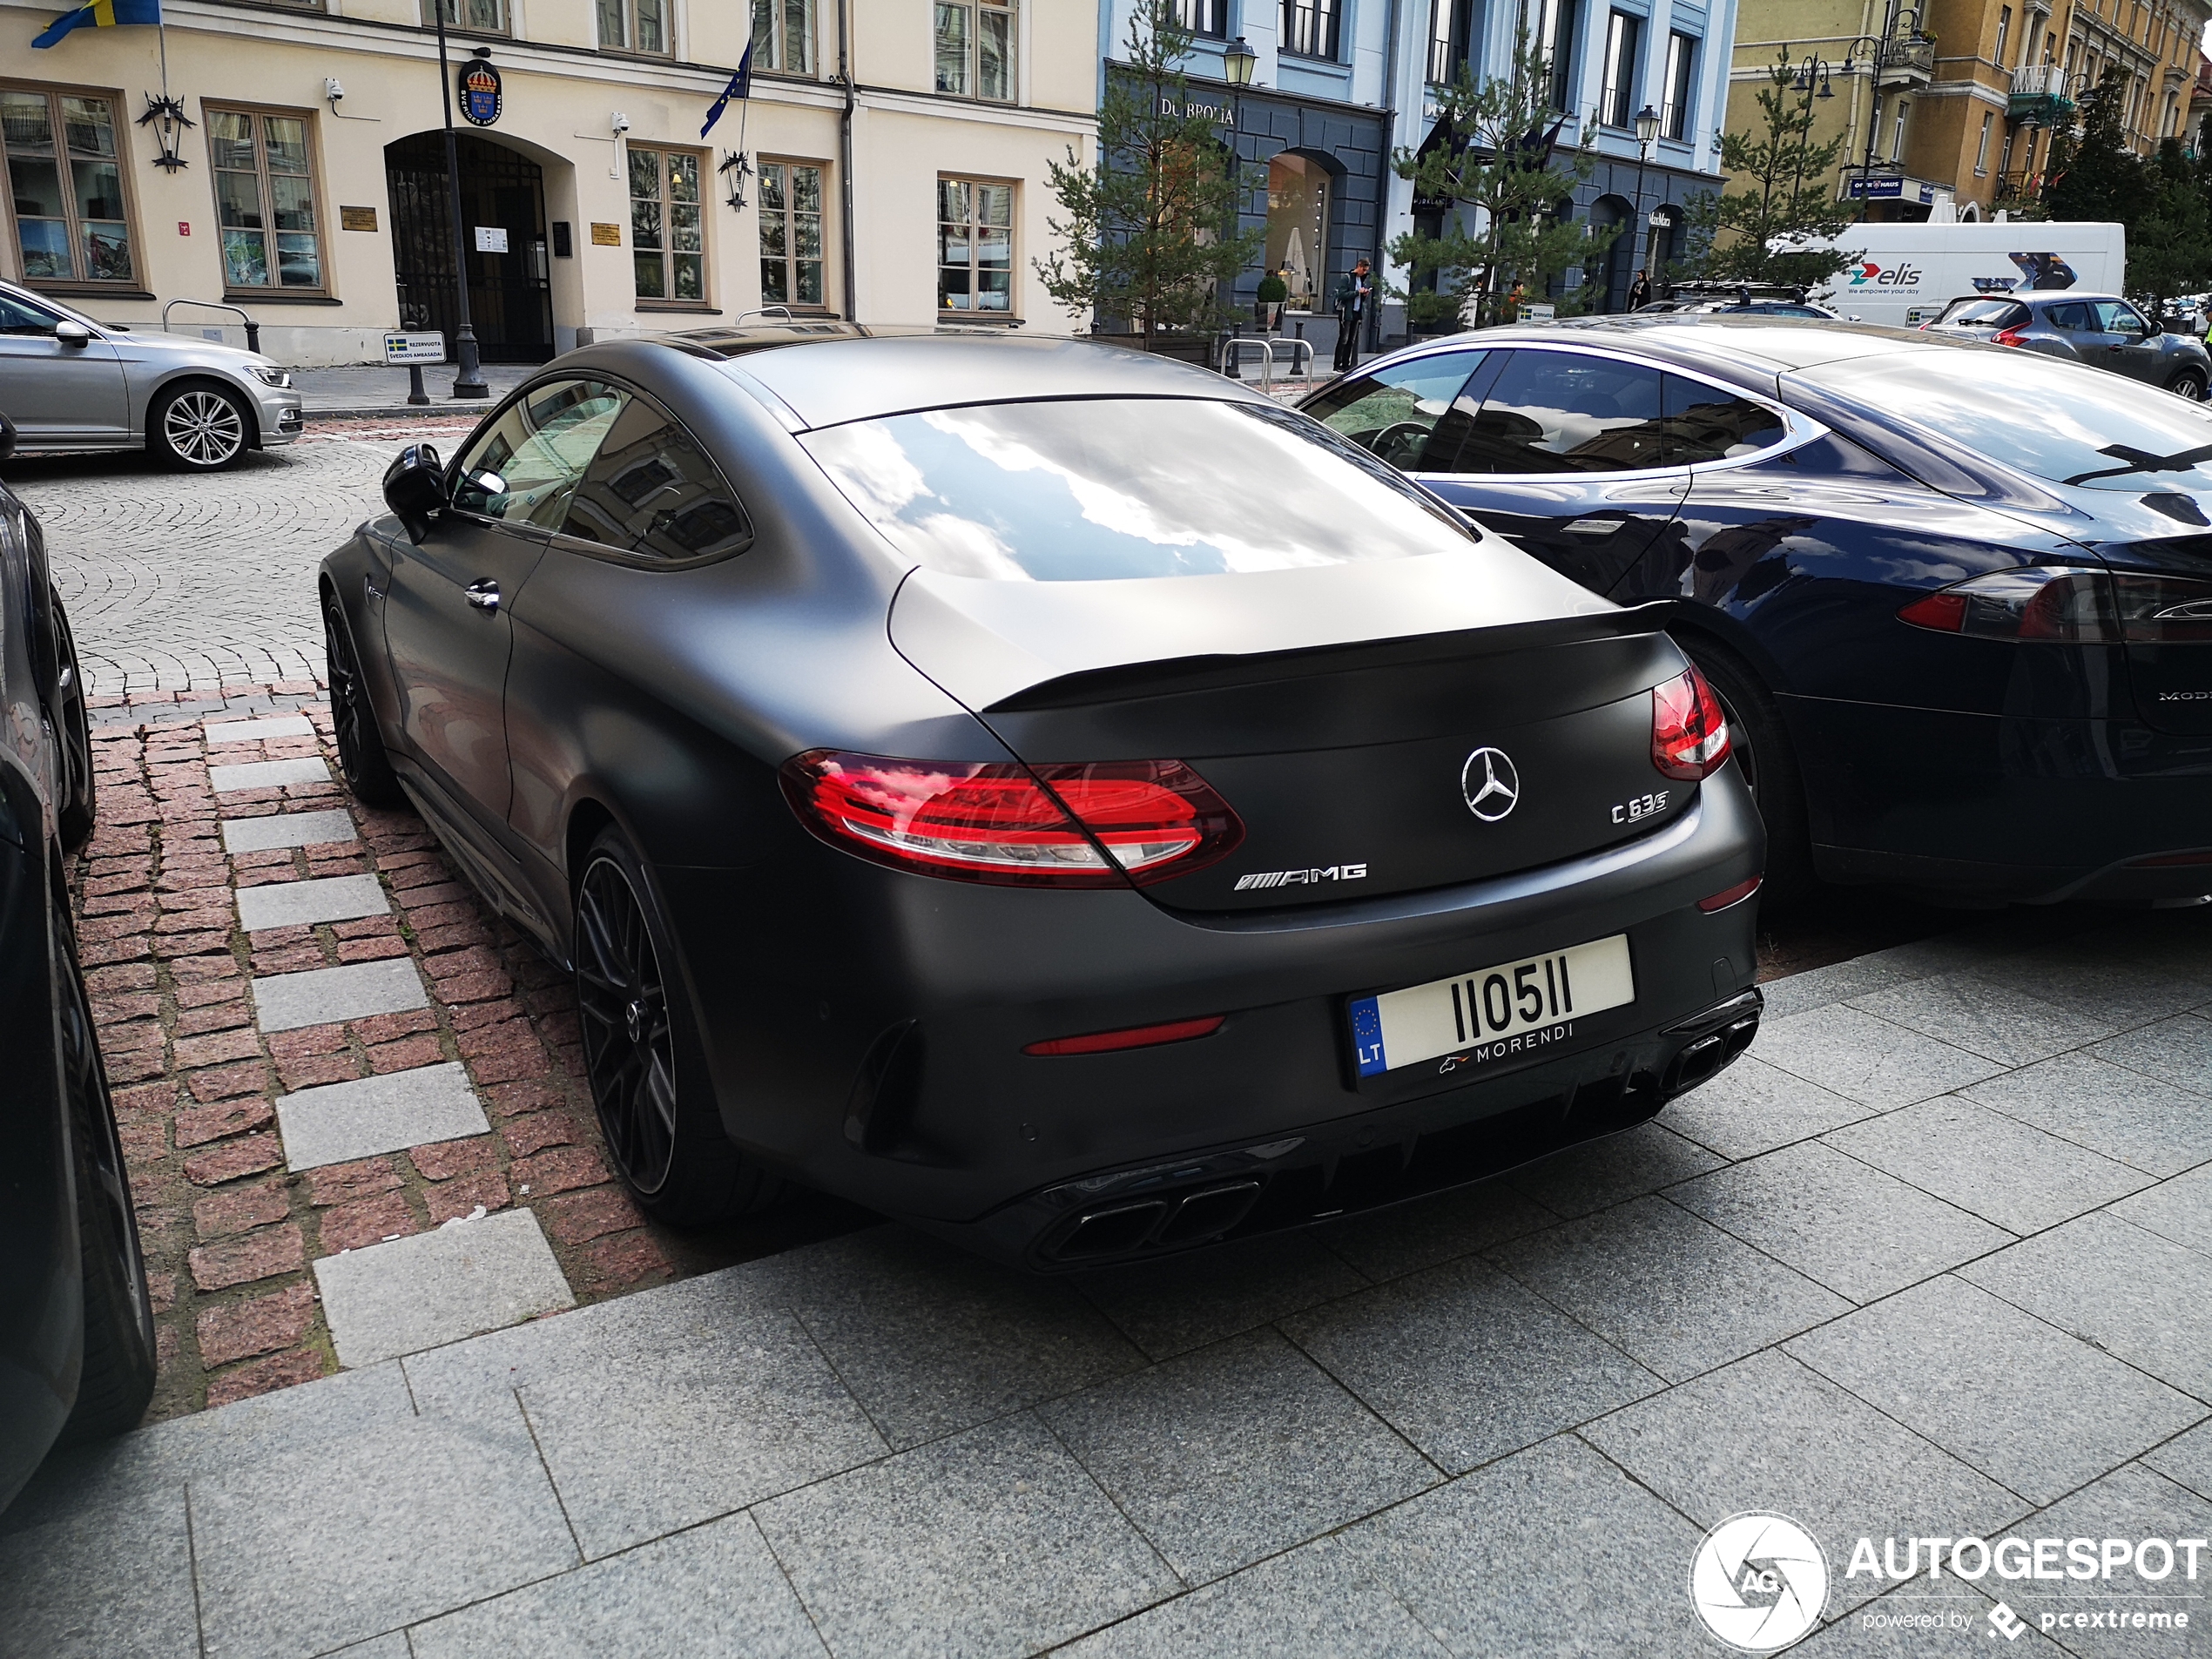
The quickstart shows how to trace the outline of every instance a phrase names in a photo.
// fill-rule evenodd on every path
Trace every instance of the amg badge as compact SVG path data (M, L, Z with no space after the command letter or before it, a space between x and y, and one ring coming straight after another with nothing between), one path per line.
M1251 873L1239 876L1234 885L1234 891L1259 890L1294 885L1363 880L1368 875L1368 866L1365 863L1345 863L1336 866L1316 868Z

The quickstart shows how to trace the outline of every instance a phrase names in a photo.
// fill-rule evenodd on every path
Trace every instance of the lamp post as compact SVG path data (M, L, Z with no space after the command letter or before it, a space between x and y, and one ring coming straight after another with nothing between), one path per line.
M450 211L452 218L457 307L455 345L456 375L451 395L456 399L488 399L489 389L482 379L469 306L464 217L458 178L457 140L453 121L451 75L448 64L445 12L449 0L434 0Z
M1231 90L1231 131L1229 165L1234 171L1238 188L1238 216L1241 222L1244 189L1239 138L1241 125L1241 103L1238 94L1251 84L1258 55L1241 34L1226 46L1224 52L1224 77ZM1231 373L1237 367L1232 360ZM1236 328L1241 333L1241 323ZM1260 314L1256 308L1255 318Z
M1640 268L1649 268L1649 221L1643 197L1644 176L1652 146L1658 134L1661 118L1656 111L1648 104L1637 111L1633 118L1639 157L1635 192L1635 226L1631 251L1640 255L1638 265Z
M1898 0L1889 0L1881 36L1861 36L1848 44L1842 71L1848 77L1855 72L1855 56L1862 46L1866 49L1870 85L1867 133L1860 173L1861 223L1868 222L1871 212L1871 184L1878 136L1876 123L1881 74L1900 46L1909 51L1932 44L1919 28L1919 7L1898 5ZM1905 33L1910 19L1910 33Z

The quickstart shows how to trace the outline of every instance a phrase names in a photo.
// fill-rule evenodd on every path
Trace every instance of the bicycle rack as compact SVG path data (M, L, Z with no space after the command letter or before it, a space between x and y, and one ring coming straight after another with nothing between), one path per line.
M170 332L169 314L177 305L187 305L233 313L242 320L246 336L248 350L259 354L260 350L260 324L241 308L237 306L180 298L169 301L164 306L161 316L163 332Z
M1279 353L1289 360L1290 368L1283 376L1285 381L1301 378L1309 388L1312 384L1314 354L1312 345L1303 339L1278 336L1262 339L1233 336L1221 342L1228 360L1227 372L1231 378L1244 379L1243 368L1246 353L1257 354L1260 368L1260 388L1264 392L1271 387Z

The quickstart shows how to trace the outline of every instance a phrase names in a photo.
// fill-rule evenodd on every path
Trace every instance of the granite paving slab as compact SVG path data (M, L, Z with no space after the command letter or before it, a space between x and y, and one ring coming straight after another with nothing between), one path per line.
M307 1089L278 1097L274 1103L288 1168L295 1171L489 1132L489 1124L462 1066L456 1062L440 1063Z
M1885 1110L1903 1106L1977 1082L2004 1069L2002 1064L1880 1019L1857 1008L1838 1004L1763 1024L1753 1049L1755 1057L1851 1100Z
M2212 1615L2212 1599L2207 1596L2208 1556L2200 1550L2197 1581L2184 1577L2186 1552L2175 1548L2175 1563L2168 1578L2147 1581L2125 1567L2110 1579L2042 1578L2006 1588L2007 1601L2038 1629L2047 1614L2067 1620L2096 1610L2188 1612L2190 1629L2153 1632L2114 1628L2057 1629L2052 1633L2068 1652L2083 1659L2128 1659L2203 1652L2205 1622ZM2040 1513L2022 1531L2043 1537L2173 1541L2212 1538L2212 1503L2139 1464L2128 1464Z
M1756 1054L1746 1054L1714 1077L1668 1103L1660 1120L1667 1128L1727 1160L1752 1157L1867 1117L1875 1109L1831 1092L1766 1062Z
M353 841L359 838L359 831L349 813L341 809L225 819L221 825L225 853L233 853Z
M315 1260L313 1265L338 1359L349 1368L414 1352L574 1305L574 1297L532 1211L517 1209Z
M1377 1283L1465 1255L1551 1224L1560 1218L1499 1178L1433 1195L1323 1224L1313 1236L1359 1274Z
M2110 1213L2172 1242L2212 1256L2212 1166L2201 1166L2112 1204Z
M209 745L267 739L314 737L316 731L311 720L304 715L275 715L242 720L209 721L203 723L204 739Z
M2097 1057L2202 1094L2212 1094L2212 1022L2198 1014L2185 1014L2121 1035L2096 1044L2089 1052Z
M1648 1122L1620 1133L1566 1150L1514 1172L1507 1179L1517 1189L1561 1216L1579 1216L1656 1190L1717 1167L1721 1159L1660 1122Z
M248 790L274 788L294 785L330 783L332 777L327 763L320 758L309 757L297 759L209 765L212 789L218 794Z
M390 914L390 902L377 875L365 873L272 883L239 889L236 896L241 929L250 933L277 927L307 926Z
M1962 1091L1963 1097L2155 1176L2171 1176L2212 1158L2212 1105L2204 1096L2111 1063L2087 1053L2067 1054L1993 1078Z
M428 1007L428 997L419 972L411 959L402 957L273 975L255 976L249 982L259 1028L265 1034Z
M2025 1065L2113 1034L2116 1026L1971 973L1953 973L1894 987L1855 998L1851 1006L2008 1067Z
M1173 1258L1077 1275L1070 1281L1146 1354L1157 1360L1229 1337L1357 1289L1366 1280L1314 1233L1298 1231L1236 1242L1207 1252L1206 1270L1194 1273L1190 1259Z

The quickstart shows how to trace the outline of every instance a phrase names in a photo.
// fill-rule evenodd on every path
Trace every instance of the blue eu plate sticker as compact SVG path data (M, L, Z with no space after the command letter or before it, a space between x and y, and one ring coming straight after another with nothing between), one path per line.
M1359 1075L1364 1077L1387 1070L1377 998L1369 996L1356 999L1350 1004Z

